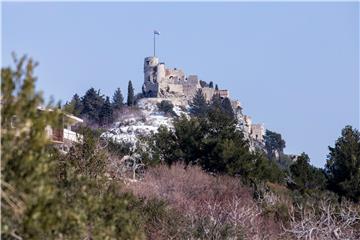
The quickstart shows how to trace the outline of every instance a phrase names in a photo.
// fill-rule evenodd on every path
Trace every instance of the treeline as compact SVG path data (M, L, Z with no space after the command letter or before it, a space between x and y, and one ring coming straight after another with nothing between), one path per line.
M77 94L74 95L71 101L66 103L63 107L64 111L79 117L85 119L88 124L94 124L100 126L106 126L112 123L116 118L121 110L125 107L131 107L135 105L135 101L134 89L130 80L128 84L127 100L128 101L124 102L124 98L120 88L116 89L111 99L111 101L109 96L104 96L98 89L97 91L93 88L91 88L81 97Z
M357 202L360 198L360 139L359 131L347 125L342 131L342 135L336 142L335 147L329 147L330 150L325 168L321 169L311 166L309 156L305 153L293 158L283 153L285 143L280 134L267 130L265 137L265 151L257 149L249 151L249 142L244 137L243 133L237 127L237 121L228 98L222 99L216 94L211 101L207 102L202 92L198 90L190 106L191 117L181 116L174 120L174 129L160 127L158 132L149 139L146 145L150 149L146 149L144 158L148 157L150 162L162 162L170 165L179 162L189 165L200 165L205 171L217 174L227 174L233 176L240 176L243 182L254 184L259 182L268 181L285 185L290 189L301 194L315 194L321 191L333 191L341 197L345 197Z
M144 152L148 155L143 158L150 158L149 162L161 162L171 165L177 162L181 162L187 165L199 164L206 171L214 173L228 174L234 176L240 176L246 181L251 182L269 180L276 182L282 182L284 177L282 172L274 162L269 161L262 152L249 152L249 143L245 140L242 132L237 127L237 123L228 98L222 100L219 96L215 96L208 104L202 94L201 90L199 90L193 100L190 111L193 117L189 118L184 115L175 119L173 123L175 129L171 130L163 126L159 128L158 132L149 138L146 146L150 147Z

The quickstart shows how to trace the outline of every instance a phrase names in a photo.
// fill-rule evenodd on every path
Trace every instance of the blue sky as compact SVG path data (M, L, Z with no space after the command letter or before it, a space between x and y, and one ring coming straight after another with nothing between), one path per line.
M94 87L111 96L116 88L120 87L125 92L128 80L132 80L136 90L140 93L143 80L143 58L152 54L152 32L155 28L160 31L157 54L167 66L181 68L188 74L196 74L205 81L213 81L223 88L229 89L232 97L240 100L244 108L244 113L251 116L254 122L262 122L269 129L281 133L287 144L286 152L295 154L304 151L309 154L313 164L320 167L324 165L328 151L327 146L333 145L345 125L359 126L359 3L285 3L251 3L240 2L236 3L2 3L2 66L11 65L11 52L15 51L18 55L27 54L41 63L35 72L39 78L37 87L44 91L46 97L52 96L57 100L67 101L75 93L83 94L89 87Z

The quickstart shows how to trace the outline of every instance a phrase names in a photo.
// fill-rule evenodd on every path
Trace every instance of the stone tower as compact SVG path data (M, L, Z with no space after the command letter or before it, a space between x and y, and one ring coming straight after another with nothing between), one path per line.
M159 63L159 59L156 57L151 56L153 57L146 57L144 61L144 83L142 89L143 93L145 97L159 97L159 83L160 85L165 76L165 67L163 63Z

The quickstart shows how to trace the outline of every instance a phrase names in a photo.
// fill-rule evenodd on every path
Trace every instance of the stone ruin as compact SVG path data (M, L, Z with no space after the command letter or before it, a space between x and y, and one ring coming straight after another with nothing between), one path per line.
M156 57L146 57L144 63L144 82L142 90L145 97L169 98L182 98L186 102L191 101L195 94L197 90L201 88L206 100L210 101L214 94L219 94L222 98L229 97L229 93L228 90L216 90L207 86L202 87L199 80L197 75L192 75L186 76L182 70L175 68L171 69L165 67L165 63L159 62L159 59Z

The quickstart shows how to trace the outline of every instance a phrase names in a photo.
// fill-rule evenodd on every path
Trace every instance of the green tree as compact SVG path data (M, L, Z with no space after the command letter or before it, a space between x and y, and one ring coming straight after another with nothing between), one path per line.
M342 131L342 135L337 140L334 147L329 147L330 152L328 156L327 162L325 167L328 179L329 179L329 188L337 193L341 196L344 196L358 202L360 199L360 134L358 130L354 129L350 126L346 126Z
M132 85L132 83L130 80L128 84L128 89L127 104L129 106L133 106L135 101L134 93L134 89Z
M225 98L224 100L223 98L222 104L222 108L224 113L228 115L229 117L234 118L235 118L235 116L231 103L229 98Z
M215 86L215 90L218 91L219 89L217 83Z
M283 153L283 151L284 147L285 149L286 143L282 138L281 134L274 132L268 130L267 129L264 137L265 143L265 148L267 152L269 159L273 159L275 156L275 152L278 152L279 155Z
M81 103L82 101L83 108L81 112L81 116L87 118L89 121L99 123L100 117L99 119L99 114L101 110L104 103L104 99L102 95L100 95L100 91L101 90L97 91L93 88L90 88L85 94L82 98Z
M165 163L169 165L170 165L177 161L177 157L176 157L174 149L176 146L176 137L173 131L172 131L163 125L161 125L158 129L157 133L153 134L148 140L147 138L147 144L145 145L149 146L149 151L146 152L151 152L150 157L149 155L150 161L148 161L155 164L160 163Z
M159 110L164 112L165 114L169 114L173 116L176 116L176 114L173 109L174 107L173 103L170 101L166 100L162 100L159 104L158 102L157 105Z
M232 175L240 175L245 182L254 181L265 181L267 180L276 182L282 181L284 176L282 171L259 153L251 153L249 150L248 142L244 140L242 132L236 129L236 121L232 118L223 113L221 107L209 110L208 118L189 118L182 116L174 120L174 129L170 130L163 126L159 128L158 133L154 134L149 142L150 152L153 157L153 161L157 162L162 161L170 165L177 161L180 161L186 164L199 164L206 171L217 173L226 173Z
M56 120L60 116L58 110L52 111L38 109L44 103L41 94L35 91L35 83L36 79L33 75L36 64L33 60L24 56L18 60L14 56L15 70L8 68L3 68L1 72L1 90L2 94L1 105L1 158L2 224L2 239L15 239L19 237L29 239L54 238L57 233L58 221L62 221L53 212L59 210L59 207L46 208L50 204L57 201L53 175L55 165L50 161L49 142L45 129L50 125L56 126Z
M208 109L208 105L204 95L201 89L198 89L192 101L189 105L190 105L190 113L195 116L200 117L205 117L207 113Z
M307 154L303 153L297 158L297 159L295 163L293 163L290 167L290 173L293 180L301 191L304 191L308 189L323 189L326 185L326 180L325 175L322 170L314 167L310 165L310 159Z
M200 162L203 168L212 172L226 172L232 175L241 175L246 178L247 167L250 164L252 157L249 151L249 147L247 141L244 140L242 132L236 129L236 122L233 118L226 114L224 114L221 103L216 103L216 99L212 104L207 116L205 123L204 132L205 130L202 148L203 150L203 154Z
M200 85L202 88L207 87L208 87L208 86L207 82L206 82L202 80L198 81L200 82Z
M214 88L213 82L211 81L210 80L209 86L210 88Z
M99 121L100 125L104 126L105 125L111 124L113 121L113 110L110 102L109 97L106 97L106 99L100 111L99 116Z
M124 99L120 88L117 88L112 98L112 106L114 110L119 110L123 107L123 103Z
M70 102L64 105L63 110L68 113L72 114L76 116L80 116L81 113L83 108L81 100L77 93L75 94Z

